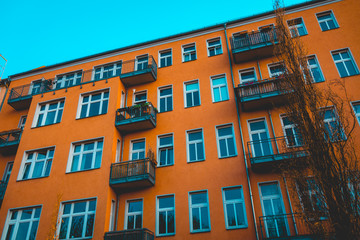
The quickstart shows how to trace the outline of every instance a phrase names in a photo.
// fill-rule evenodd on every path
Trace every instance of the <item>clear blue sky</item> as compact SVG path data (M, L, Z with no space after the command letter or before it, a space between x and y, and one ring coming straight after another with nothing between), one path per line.
M42 66L46 66L110 50L138 43L189 31L272 10L272 0L259 0L197 1L185 0L179 1L121 0L84 1L80 0L0 0L0 52L8 61L2 78ZM286 6L304 2L306 0L284 0Z

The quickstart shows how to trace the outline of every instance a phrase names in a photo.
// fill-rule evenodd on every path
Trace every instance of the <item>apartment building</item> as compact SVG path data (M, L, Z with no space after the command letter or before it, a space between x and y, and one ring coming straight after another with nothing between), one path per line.
M272 52L277 41L274 11L257 15L161 39L155 40L17 74L1 81L0 146L1 199L0 218L1 239L47 239L55 234L60 239L152 239L160 237L166 239L273 239L285 236L294 237L308 234L295 217L295 210L291 200L294 196L281 175L270 170L281 160L290 161L279 146L292 147L300 145L293 125L286 118L286 113L282 107L286 102L285 93L276 88L283 68ZM356 30L360 23L357 14L360 10L358 0L316 0L286 8L286 17L291 33L299 36L309 50L308 63L314 80L319 88L326 87L329 80L343 78L351 100L348 111L354 111L360 124L360 89L359 85L360 37ZM358 123L355 131L360 132ZM286 142L291 136L294 141Z

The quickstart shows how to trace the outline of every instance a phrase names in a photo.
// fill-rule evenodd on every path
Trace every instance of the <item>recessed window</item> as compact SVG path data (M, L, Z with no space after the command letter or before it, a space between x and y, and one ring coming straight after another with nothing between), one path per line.
M139 92L135 92L134 95L134 104L132 105L143 104L141 103L146 103L147 99L147 91L143 91Z
M275 25L273 24L269 24L267 25L261 26L258 28L260 32L268 32L274 29L275 27Z
M175 202L174 195L166 195L168 196L163 196L157 197L156 212L157 223L156 234L158 236L163 236L174 235L175 233Z
M102 66L96 67L95 66L93 79L96 80L105 79L113 77L118 76L121 74L122 62L116 62L118 63L107 64Z
M312 81L317 83L318 82L322 82L324 81L324 77L320 68L320 66L315 55L314 55L307 57L308 68L311 76L312 77Z
M211 77L211 81L212 91L213 102L217 102L229 100L229 95L228 91L226 78L225 75L221 75L219 76L215 76Z
M357 118L359 125L360 123L360 102L353 102L352 105L355 115L355 117Z
M322 31L325 31L333 29L338 28L338 24L337 24L336 20L332 11L325 11L327 12L317 13L316 16Z
M283 64L279 63L276 63L268 65L269 70L269 74L271 78L274 77L278 77L284 74L285 73L285 69Z
M239 71L240 79L240 83L253 82L257 81L256 73L254 68L250 68L248 69L241 70Z
M205 154L203 132L200 128L199 130L193 130L187 131L187 146L188 158L188 162L193 162L205 160Z
M208 40L207 41L208 56L213 56L218 55L223 53L222 50L221 42L220 38L216 38Z
M283 131L284 133L287 146L288 147L297 147L303 145L303 143L302 138L300 134L297 126L286 116L282 116L281 118L283 127Z
M190 44L182 46L183 62L186 62L196 60L196 50L195 43L191 43L193 44Z
M59 123L61 122L63 110L64 108L64 102L65 100L61 99L63 100L59 100L51 102L39 104L36 111L34 119L35 126L32 127L37 127Z
M58 231L59 239L91 239L93 235L95 219L96 207L96 198L91 200L71 202L62 203L60 213L61 220L60 223L60 227Z
M104 91L82 94L81 97L80 108L80 112L78 112L78 118L83 118L95 116L108 113L107 112L108 108L109 94L109 90L104 90Z
M141 200L129 200L126 205L125 220L125 225L127 230L135 229L139 229L142 228L143 210L143 201Z
M343 129L336 111L334 107L330 107L325 109L321 110L320 114L323 119L325 131L325 138L331 142L343 140L345 139L345 134Z
M222 158L236 156L237 154L233 126L231 125L225 125L221 126L217 126L216 129L216 133L218 148L218 154L219 158Z
M18 124L18 128L23 129L25 125L27 119L27 115L22 115L24 116L21 116Z
M132 140L131 143L130 156L130 160L134 160L145 159L145 139L142 139L138 140Z
M6 183L8 182L13 168L13 163L15 162L7 162L4 173L2 179L3 182Z
M247 31L243 31L238 33L233 34L233 38L232 39L233 45L235 49L249 46L250 45L250 41L249 36Z
M199 192L193 192L189 193L189 200L190 222L190 231L193 232L203 232L210 231L210 216L209 212L208 195L207 191L201 191Z
M247 223L246 212L243 194L243 190L242 187L229 187L227 188L223 188L223 200L225 217L226 227L228 229L244 228L247 227Z
M167 135L163 135L158 137L158 162L159 166L164 166L173 165L174 163L173 135L171 134Z
M70 157L67 172L74 172L87 170L92 169L100 168L102 159L103 139L96 139L98 140L93 140L77 143L73 143L72 145Z
M160 68L170 66L172 65L172 50L170 49L166 50L159 51L159 66Z
M19 239L25 240L36 239L37 231L39 224L40 217L41 211L41 207L28 207L30 208L13 209L9 210L2 236L3 238L8 240Z
M45 84L45 80L44 82L41 78L41 80L32 81L30 85L29 91L29 95L33 95L38 94L44 91Z
M148 64L149 58L147 54L145 55L144 55L136 57L135 67L135 71L137 71L144 70L148 68Z
M158 100L159 112L163 112L172 111L173 109L173 91L172 86L166 86L168 87L163 87L159 88L158 94L159 98Z
M69 73L61 75L56 76L56 83L55 87L56 89L69 87L73 86L78 85L81 83L82 75L82 71L78 71L78 72Z
M188 82L184 83L185 99L185 107L190 107L199 106L200 104L200 99L199 82L197 81L190 81L192 82Z
M289 27L290 32L292 37L307 35L307 31L306 30L305 25L302 18L295 18L297 19L288 20L287 23Z
M54 148L45 148L47 149L43 149L31 151L27 151L25 154L25 158L20 169L20 173L21 175L19 176L21 180L44 177L49 176L52 164L54 153Z
M342 49L344 50L340 50L332 51L332 55L334 62L341 77L345 77L354 75L359 74L359 71L353 58L349 50L350 49Z

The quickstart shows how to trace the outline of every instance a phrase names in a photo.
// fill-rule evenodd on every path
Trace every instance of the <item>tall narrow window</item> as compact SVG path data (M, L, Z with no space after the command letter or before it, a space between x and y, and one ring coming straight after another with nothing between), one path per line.
M61 75L56 76L56 83L55 87L56 89L70 87L72 86L79 85L81 82L82 75L82 71L78 71L78 72L69 73Z
M112 200L111 203L110 216L109 231L114 231L115 224L116 208L116 204L115 200Z
M199 106L200 104L200 96L199 85L198 81L190 81L192 82L188 82L184 83L185 93L185 107L190 107Z
M24 165L21 167L22 171L21 177L19 178L23 180L28 179L37 178L49 176L53 159L54 153L54 148L47 148L49 149L44 149L26 152L25 157Z
M183 62L187 62L189 61L196 60L196 50L195 43L191 43L193 44L190 44L182 46L183 60Z
M71 202L62 203L60 212L61 214L61 222L60 220L61 225L59 230L59 239L88 239L92 238L93 234L95 218L96 206L96 199L90 200Z
M189 197L190 225L190 231L193 232L201 232L210 231L210 217L209 212L208 195L207 191L201 191L199 192L191 192L189 193Z
M334 107L323 109L320 113L323 118L325 130L325 138L330 141L337 141L344 140L345 138L345 134L343 129L336 111Z
M98 139L96 140L92 140L84 142L77 143L73 143L70 157L67 172L71 172L82 171L91 169L100 168L101 164L102 156L103 143L103 139Z
M108 108L109 94L109 90L108 90L93 93L89 93L81 95L81 101L80 106L81 108L79 114L78 112L79 118L82 118L94 116L95 116L108 113L107 112Z
M135 71L137 71L144 70L148 68L148 59L149 59L148 55L144 55L136 57L135 66Z
M142 228L143 208L143 201L141 200L130 200L132 201L127 201L127 207L125 219L125 225L127 230L135 229L139 229Z
M217 102L224 101L229 99L228 89L227 86L227 82L224 74L220 76L217 76L211 77L212 92L213 102Z
M285 136L286 143L288 147L297 147L302 145L303 143L301 136L298 129L295 124L291 121L289 119L287 116L282 116L281 118L283 126L283 129Z
M131 160L135 160L144 159L145 157L145 139L140 139L142 140L135 140L131 141L131 150L130 154Z
M237 154L236 150L234 133L232 125L224 125L222 126L217 126L216 129L216 134L218 146L218 154L219 158L229 157L236 156Z
M312 80L314 82L323 82L324 80L324 78L322 72L320 68L320 66L315 55L307 57L307 61L310 74L311 74Z
M203 133L201 129L197 130L195 130L187 131L187 144L188 158L188 162L193 162L198 161L205 160L205 154L203 137Z
M221 42L220 38L215 38L213 39L207 40L208 56L213 56L217 55L222 54L222 49Z
M61 122L63 110L64 108L64 100L57 100L57 101L46 103L39 104L34 118L36 128L37 127L59 123Z
M173 109L173 91L172 86L167 86L169 87L163 87L159 88L159 101L158 99L159 112L163 112L172 111Z
M8 162L5 169L2 179L2 182L8 182L13 168L13 162Z
M10 210L6 220L5 225L2 236L2 239L11 240L32 240L36 239L37 231L39 223L41 211L41 207L33 207L29 208L15 209Z
M109 78L113 77L118 76L121 74L122 62L116 62L118 63L107 64L102 66L96 67L95 66L94 73L94 80L106 79Z
M317 18L318 21L322 31L325 31L333 29L338 28L338 24L337 24L336 20L332 11L325 11L327 12L318 13L316 14Z
M159 66L160 68L170 66L172 65L172 50L170 49L166 50L159 51Z
M242 187L229 187L227 188L223 188L223 198L224 208L226 227L228 229L242 228L247 227L247 223L246 212L243 194L243 190Z
M269 139L269 135L265 120L266 119L261 119L259 120L253 120L249 121L249 125L250 133L249 131L251 142L251 156L253 157L257 157L271 155L273 154L271 143Z
M25 125L27 119L27 115L22 115L24 116L21 116L19 121L18 128L23 129Z
M352 105L354 112L359 124L360 124L360 102L355 102L353 103L352 104Z
M173 140L173 135L171 134L167 135L159 136L158 139L158 162L159 166L163 166L172 165L174 164L174 159Z
M345 49L341 50L337 50L332 52L333 59L336 66L341 77L345 77L354 75L359 74L359 71L353 58L352 57L350 52L349 49Z
M157 222L156 234L157 236L161 236L174 235L175 233L175 204L174 195L167 195L169 196L165 196L157 197L156 214Z
M304 23L302 18L295 18L297 19L288 20L287 23L289 27L292 38L293 37L306 35L307 33Z

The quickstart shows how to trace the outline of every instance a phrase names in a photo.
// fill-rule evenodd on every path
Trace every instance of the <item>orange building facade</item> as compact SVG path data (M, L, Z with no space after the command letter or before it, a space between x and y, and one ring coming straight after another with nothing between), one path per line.
M280 160L287 160L280 144L295 147L301 144L291 123L287 120L282 106L286 101L276 82L281 80L281 66L273 53L276 37L275 16L273 12L258 15L182 34L106 52L14 75L1 81L0 95L2 99L0 114L0 173L4 172L1 184L1 200L0 219L1 239L51 239L54 235L61 239L152 239L160 237L166 239L263 239L306 234L294 217L293 195L282 177L270 170ZM360 122L360 89L359 85L360 37L356 30L360 23L357 14L360 10L357 0L318 0L286 8L286 17L291 34L299 35L308 50L308 63L314 80L319 88L325 87L330 79L343 79L351 100L347 110L354 113ZM360 132L358 123L355 131ZM279 219L272 216L284 216Z

